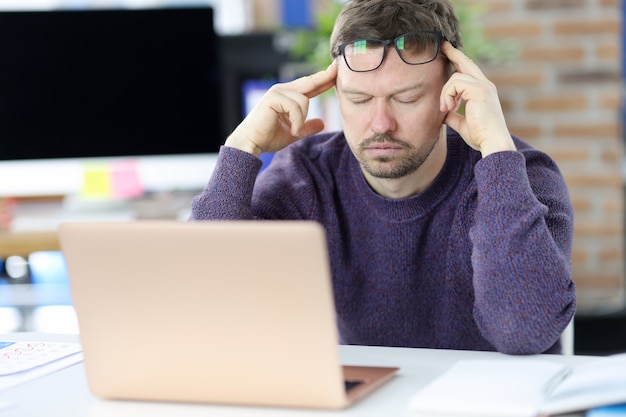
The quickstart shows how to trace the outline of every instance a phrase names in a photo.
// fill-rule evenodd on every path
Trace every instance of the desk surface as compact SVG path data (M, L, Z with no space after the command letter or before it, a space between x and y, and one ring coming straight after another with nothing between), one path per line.
M0 402L12 403L12 407L1 412L3 417L29 416L64 417L144 417L210 417L214 416L227 417L266 416L278 417L319 416L408 416L407 407L409 399L415 392L438 376L459 360L511 357L499 353L467 351L351 346L340 346L341 361L347 365L399 366L401 371L394 378L371 395L345 411L328 411L205 405L128 402L100 400L89 394L82 364L76 365L0 393ZM76 336L18 333L3 338L15 340L76 341ZM536 359L570 363L576 365L590 361L594 357L550 355L520 356L519 360Z

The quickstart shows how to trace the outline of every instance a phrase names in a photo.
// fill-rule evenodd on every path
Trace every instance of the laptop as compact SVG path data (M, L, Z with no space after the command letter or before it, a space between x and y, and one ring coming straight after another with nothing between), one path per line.
M132 222L62 223L59 228L59 237L68 272L72 299L77 316L88 386L94 396L109 399L333 409L346 408L390 379L398 369L393 367L341 366L335 312L325 233L321 225L307 221L233 221L193 222L144 220Z

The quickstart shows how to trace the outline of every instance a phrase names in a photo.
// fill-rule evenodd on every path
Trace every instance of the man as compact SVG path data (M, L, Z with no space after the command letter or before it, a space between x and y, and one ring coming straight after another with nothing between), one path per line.
M193 201L191 220L260 219L306 219L322 222L327 232L341 343L352 344L487 350L513 354L560 353L559 337L575 313L575 286L571 278L571 249L573 234L573 213L566 185L553 160L509 133L495 88L476 65L453 45L461 46L457 19L449 0L349 0L337 19L330 43L334 62L324 71L272 87L226 141L206 190ZM306 120L309 100L334 87L343 122L343 132L324 133L322 120ZM261 152L277 152L270 166L258 176ZM463 100L464 114L456 112Z

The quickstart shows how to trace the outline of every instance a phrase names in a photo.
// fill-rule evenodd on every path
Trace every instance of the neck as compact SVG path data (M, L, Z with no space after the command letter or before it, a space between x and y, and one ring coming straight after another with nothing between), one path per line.
M364 175L366 180L372 189L381 196L392 199L397 199L406 198L420 193L430 186L443 167L447 154L446 126L442 125L438 138L432 151L424 163L414 172L406 176L396 179L376 178L364 171Z

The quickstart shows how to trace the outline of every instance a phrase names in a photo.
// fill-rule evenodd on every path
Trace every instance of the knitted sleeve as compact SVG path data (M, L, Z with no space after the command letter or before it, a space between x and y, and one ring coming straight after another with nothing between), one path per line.
M201 194L195 197L192 201L190 220L237 220L252 219L251 201L254 183L262 164L261 160L252 155L236 149L223 146L220 150L215 168L206 187Z
M475 293L474 317L483 335L501 352L513 354L530 354L543 352L556 343L575 312L576 304L575 286L571 276L571 255L573 235L573 211L567 187L557 167L547 155L535 150L522 152L504 152L493 154L479 161L475 167L477 194L476 211L470 237L473 244L472 259Z
M222 147L220 151L214 172L202 193L193 199L190 220L236 220L259 219L316 219L317 191L314 186L315 182L323 180L318 169L314 167L309 155L302 154L296 147L291 147L276 154L270 166L259 175L262 162L251 154L229 147Z

